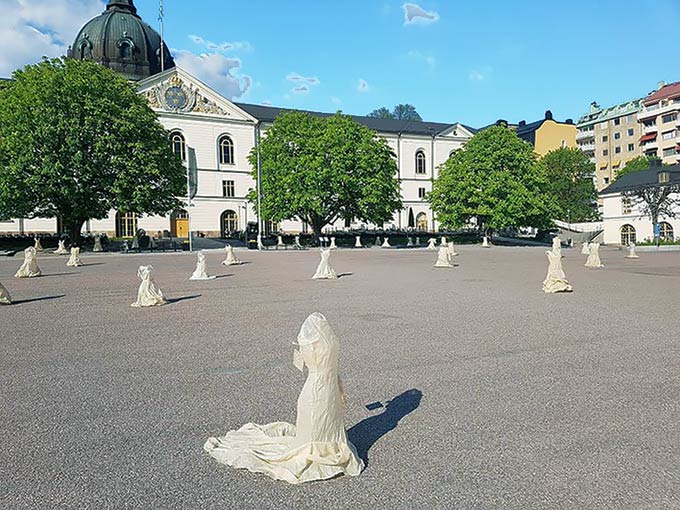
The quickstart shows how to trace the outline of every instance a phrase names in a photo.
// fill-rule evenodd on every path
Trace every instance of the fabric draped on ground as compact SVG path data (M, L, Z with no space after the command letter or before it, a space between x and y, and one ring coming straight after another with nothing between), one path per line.
M167 303L160 288L157 285L153 278L153 266L149 265L150 266L140 266L138 270L138 276L142 281L139 287L137 301L130 306L137 308L159 306Z
M0 283L0 304L5 305L13 304L12 303L11 298L9 293L4 286Z
M30 247L25 249L25 259L23 263L15 275L15 277L20 278L29 278L38 277L42 275L42 273L37 263L37 252L34 247Z

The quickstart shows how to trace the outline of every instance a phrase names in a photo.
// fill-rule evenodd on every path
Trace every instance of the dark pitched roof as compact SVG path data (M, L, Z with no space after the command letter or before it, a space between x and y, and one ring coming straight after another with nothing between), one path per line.
M415 121L408 121L360 116L350 116L357 122L377 132L398 134L400 133L430 136L438 134L456 125L455 124ZM242 109L260 121L270 123L274 121L277 116L284 112L296 110L269 106L240 103L235 103L237 107ZM332 113L297 110L311 115L321 117L328 117L333 115ZM467 129L473 134L477 131L473 128L463 125Z
M657 184L658 182L658 172L670 172L670 183L676 184L680 184L680 164L663 167L659 166L651 168L647 170L632 172L623 176L615 181L609 186L601 191L599 194L604 195L619 193Z
M652 105L664 99L670 99L680 97L680 82L676 82L664 86L652 93L643 101L646 106Z

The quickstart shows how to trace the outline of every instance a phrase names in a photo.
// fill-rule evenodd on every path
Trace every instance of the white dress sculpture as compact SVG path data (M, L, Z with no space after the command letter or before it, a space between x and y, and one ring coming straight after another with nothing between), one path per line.
M632 259L638 259L639 257L636 252L636 244L634 243L630 243L628 250L629 250L628 254L625 258Z
M436 245L436 239L434 238L430 238L428 242L427 250L431 251L435 251L437 250Z
M375 246L378 247L381 245L381 240L379 236L376 236L375 242Z
M263 244L261 235L258 234L257 238L257 242L258 250L264 250L265 248L264 244Z
M306 318L298 336L299 351L295 352L294 365L302 371L306 365L308 369L307 379L297 401L297 417L296 424L277 422L266 425L249 423L236 430L228 432L225 436L209 438L203 448L218 462L236 468L264 474L274 479L296 484L330 479L340 475L357 476L362 472L364 465L352 443L348 440L344 424L344 394L338 368L339 342L323 314L315 313Z
M446 237L444 236L442 236L441 239L440 246L447 246L448 242Z
M450 261L454 257L459 255L455 250L455 246L453 241L449 241L447 245L447 251Z
M94 239L94 243L93 252L97 252L97 253L105 251L103 249L103 248L101 240L101 236L97 234Z
M136 235L135 234L132 240L131 250L140 250L139 237Z
M414 245L413 240L410 236L408 237L407 238L407 247L413 247Z
M581 255L587 255L585 256L589 255L589 243L585 242L582 245Z
M237 265L241 265L242 263L235 255L232 246L228 243L226 246L226 251L227 255L225 260L222 263L222 265L229 266Z
M385 237L382 245L380 246L383 248L391 248L391 246L389 242L389 238L387 237Z
M153 279L153 266L149 265L150 266L140 266L138 270L138 275L142 281L139 287L137 301L130 306L137 308L159 306L166 304L167 302L164 297L162 292Z
M436 268L452 268L454 267L450 260L448 248L447 246L440 246L438 254L438 258L434 266Z
M206 262L206 258L204 252L197 252L197 263L196 268L190 279L191 280L211 280L216 278L216 276L209 276L207 273Z
M552 243L552 252L560 256L561 258L562 254L561 239L558 237L554 237Z
M43 248L41 244L40 238L36 237L35 240L34 248L35 248L37 252L42 252L43 250Z
M491 246L489 240L490 239L486 236L483 237L483 242L482 247L485 248L490 248Z
M71 250L70 257L66 264L67 267L79 267L83 265L83 264L80 258L80 247L72 247Z
M361 236L356 236L355 239L355 248L363 248L363 246L361 242Z
M297 235L295 237L295 245L294 245L296 249L301 249L303 248L300 241L300 237L301 236Z
M337 279L337 275L333 268L331 267L330 262L330 257L331 251L329 250L320 249L321 261L312 279Z
M59 255L64 255L69 254L69 252L66 248L64 240L59 240L58 242L58 246L57 250L54 251L54 254Z
M592 268L601 268L605 266L601 262L599 254L600 243L589 243L589 255L585 265L585 267Z
M547 276L543 283L543 291L546 293L573 292L573 288L566 279L566 276L562 267L562 256L554 251L546 251L549 262L549 267Z
M0 305L11 305L12 303L11 298L9 293L4 286L0 283Z
M337 249L336 241L336 237L331 237L330 240L330 244L329 249Z
M278 235L277 238L278 242L277 243L277 247L285 247L285 245L283 241L283 239L281 235Z
M38 277L42 275L41 271L37 264L37 252L35 247L30 247L25 249L25 259L23 263L15 275L15 277L20 278L29 278Z
M421 242L420 237L416 237L415 245L418 246L420 246Z

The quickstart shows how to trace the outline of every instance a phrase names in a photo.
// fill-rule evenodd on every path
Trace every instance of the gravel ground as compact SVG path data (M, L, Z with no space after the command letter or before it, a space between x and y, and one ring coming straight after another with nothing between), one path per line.
M343 277L336 281L311 281L319 257L317 252L236 252L248 264L230 269L219 266L223 253L208 253L208 269L221 277L209 282L189 282L196 258L188 254L108 256L83 255L86 267L66 269L66 258L43 254L38 260L46 276L29 281L11 278L21 260L0 259L0 280L20 304L0 308L0 508L187 509L228 508L502 508L645 509L680 508L680 253L644 253L638 261L625 260L624 252L606 247L601 253L606 269L588 271L578 250L565 250L564 267L575 293L545 296L540 289L548 265L543 249L460 247L455 270L433 269L436 253L419 250L336 251L331 262ZM201 450L206 439L250 422L295 421L296 399L305 379L292 365L292 344L306 315L317 310L325 313L341 340L341 369L349 399L346 420L350 436L369 463L363 475L296 487L218 464ZM136 266L150 263L156 267L156 280L173 303L157 309L131 309L138 286Z

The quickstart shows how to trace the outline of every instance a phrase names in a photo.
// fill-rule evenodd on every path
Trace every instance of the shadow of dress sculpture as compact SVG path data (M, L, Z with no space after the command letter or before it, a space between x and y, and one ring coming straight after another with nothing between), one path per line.
M546 251L549 262L549 267L547 276L543 283L543 291L547 293L573 292L573 288L566 279L566 276L562 268L561 253L553 251Z
M21 278L29 278L38 277L42 275L41 271L37 264L37 253L35 247L28 247L25 251L25 259L21 267L20 267L14 277Z
M149 265L150 266L140 266L138 270L138 275L142 282L139 287L137 301L130 306L137 308L146 307L160 306L167 303L160 288L157 285L153 278L153 266Z
M364 466L355 448L348 440L344 424L344 397L338 370L339 342L324 316L316 312L306 319L298 336L299 350L296 354L296 365L301 371L305 365L308 370L308 376L298 399L296 425L278 421L267 425L248 423L238 430L228 432L224 437L208 439L203 447L217 461L235 468L244 469L293 484L329 479L339 475L359 476Z
M4 286L0 283L0 305L11 305L12 303L9 293Z
M330 257L331 251L329 250L320 249L321 261L312 279L337 279L337 275L333 268L331 267L330 262Z

